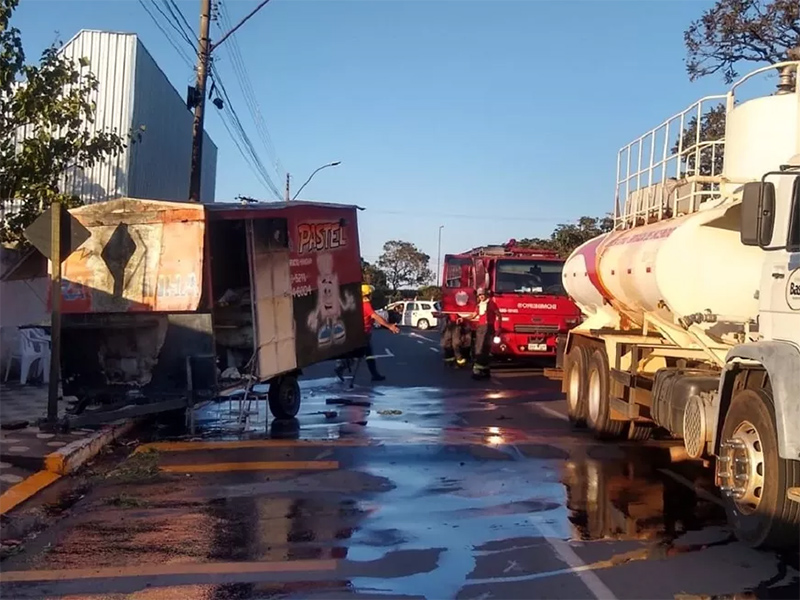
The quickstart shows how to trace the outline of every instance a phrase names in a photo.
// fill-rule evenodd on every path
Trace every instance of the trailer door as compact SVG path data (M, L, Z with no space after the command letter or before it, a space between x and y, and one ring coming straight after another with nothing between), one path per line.
M256 355L256 375L261 381L296 369L295 335L289 261L288 226L286 219L248 219L247 226L248 259L250 268L251 296L253 311L254 343Z

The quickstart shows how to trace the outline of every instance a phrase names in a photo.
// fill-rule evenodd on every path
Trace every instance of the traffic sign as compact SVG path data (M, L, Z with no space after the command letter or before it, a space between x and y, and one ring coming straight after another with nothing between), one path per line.
M90 231L83 226L78 220L74 218L62 204L58 203L60 210L60 262L62 262L88 239L91 235ZM51 246L53 213L51 207L46 210L30 225L24 230L24 235L32 245L40 251L48 259L52 259Z

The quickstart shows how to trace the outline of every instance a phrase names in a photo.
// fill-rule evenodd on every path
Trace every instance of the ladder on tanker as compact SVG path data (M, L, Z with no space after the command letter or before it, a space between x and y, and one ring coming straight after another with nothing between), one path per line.
M618 153L614 221L615 229L627 229L695 212L706 202L720 197L724 149L724 138L727 94L704 97L620 149Z

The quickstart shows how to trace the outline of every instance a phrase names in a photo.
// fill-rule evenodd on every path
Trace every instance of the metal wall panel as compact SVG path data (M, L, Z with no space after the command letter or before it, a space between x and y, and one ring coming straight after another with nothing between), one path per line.
M83 30L63 46L62 54L77 63L82 58L88 59L89 65L85 68L96 76L99 84L93 98L96 103L95 123L86 123L89 131L115 130L120 136L127 136L130 129L132 106L132 90L137 38L134 34L87 30ZM111 157L85 170L75 169L65 175L62 183L64 190L80 196L87 203L97 202L127 196L127 170L128 158L126 150L115 157Z
M131 145L130 152L129 195L133 197L183 201L188 199L191 156L192 114L186 105L185 99L172 85L144 46L138 41L136 48L135 74L133 90L133 116L131 124L133 131L141 131L141 140ZM204 136L203 159L203 170L201 184L201 202L214 202L216 159L217 149L206 132Z

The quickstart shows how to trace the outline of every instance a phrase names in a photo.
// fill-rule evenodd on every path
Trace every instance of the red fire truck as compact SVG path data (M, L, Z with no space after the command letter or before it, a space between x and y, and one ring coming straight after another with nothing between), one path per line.
M501 330L492 343L492 356L501 359L518 359L553 357L559 358L568 330L582 321L581 310L568 298L562 283L562 271L564 260L554 251L519 247L513 239L504 245L480 247L458 254L445 256L442 286L441 314L444 320L471 315L476 309L476 288L483 287L494 294L494 299L502 315ZM464 342L472 339L476 324L464 321L463 326Z

